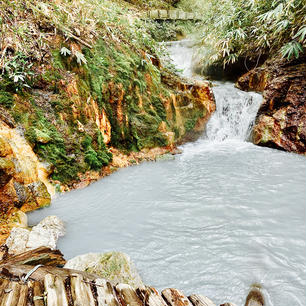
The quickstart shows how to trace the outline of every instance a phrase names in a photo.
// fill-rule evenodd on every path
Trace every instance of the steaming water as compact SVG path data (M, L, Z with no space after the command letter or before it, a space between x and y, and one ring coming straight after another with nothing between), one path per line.
M217 101L217 112L208 124L207 136L194 143L183 146L183 154L172 160L144 164L124 169L82 190L73 191L58 198L49 209L34 212L29 218L34 224L46 215L56 214L66 222L67 234L59 243L59 247L68 258L84 253L117 250L128 253L136 264L145 282L160 289L168 287L180 288L187 294L195 293L207 295L218 305L228 300L242 306L251 283L259 283L264 287L267 306L288 306L305 305L306 270L305 217L306 165L304 157L275 150L258 147L246 142L258 105L258 95L239 92L231 83L217 83L214 90ZM192 50L184 45L175 44L169 49L176 63L180 56L188 61L190 74Z

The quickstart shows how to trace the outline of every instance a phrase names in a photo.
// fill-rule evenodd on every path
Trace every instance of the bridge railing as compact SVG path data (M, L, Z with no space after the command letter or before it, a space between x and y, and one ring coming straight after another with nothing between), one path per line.
M156 10L151 10L146 12L146 18L152 19L155 20L201 20L201 15L196 13L181 11L183 10L164 10L154 9Z

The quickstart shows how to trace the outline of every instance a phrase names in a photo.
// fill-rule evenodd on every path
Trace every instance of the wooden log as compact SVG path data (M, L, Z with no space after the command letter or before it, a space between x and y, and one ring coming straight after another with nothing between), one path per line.
M208 297L201 295L190 295L188 298L194 306L216 306Z
M1 306L26 306L27 302L28 289L27 285L23 284L19 284L19 283L15 281L11 281L5 290L5 294L2 297L1 302Z
M103 279L97 279L95 283L96 287L97 294L97 298L98 306L118 306L120 305L116 297L113 287L110 283Z
M146 287L145 289L138 289L136 290L137 294L140 298L145 306L167 306L166 302L164 300L154 288L150 287Z
M82 276L78 275L74 275L70 277L71 283L71 292L72 298L74 302L74 305L95 306L95 300L93 296L91 287L88 279L84 279Z
M69 305L64 283L64 279L59 276L55 276L51 274L47 274L44 279L44 284L45 290L47 294L46 297L47 305L50 306L67 306Z
M13 256L8 257L0 261L0 265L5 264L14 264L31 265L36 266L34 265L42 264L48 266L53 266L64 265L67 261L63 258L63 254L58 250L53 250L49 248L45 247L42 247L32 250Z
M2 301L5 296L6 292L6 290L8 287L10 282L8 281L10 280L4 279L0 279L0 301Z
M136 292L134 288L129 285L125 284L118 284L115 288L115 289L121 300L123 300L125 305L134 306L144 306L143 302L141 301Z
M40 282L36 282L37 281L33 282L28 282L29 289L30 287L32 291L32 297L33 305L36 306L44 306L44 287Z
M168 305L173 306L193 306L186 296L180 291L176 289L170 288L169 288L162 291L162 297L164 298Z
M69 269L60 268L49 266L44 266L37 269L28 279L41 282L44 282L45 277L47 274L51 274L54 276L58 276L64 279L68 277L73 274L78 274L82 276L91 280L95 280L98 276L86 272ZM35 267L27 265L14 265L6 264L0 266L0 278L13 278L13 277L21 279L25 275Z

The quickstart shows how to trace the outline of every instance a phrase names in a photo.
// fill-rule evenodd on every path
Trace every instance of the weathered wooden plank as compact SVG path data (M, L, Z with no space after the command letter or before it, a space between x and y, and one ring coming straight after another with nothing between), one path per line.
M176 289L170 288L169 288L162 291L162 296L168 304L168 305L173 306L193 306L186 296L180 291Z
M37 281L33 282L28 282L30 283L28 284L32 286L33 294L33 302L34 306L44 306L44 287L40 282L36 282Z
M8 286L5 290L5 294L3 296L1 300L1 306L26 306L27 302L27 299L28 289L27 285L21 284L17 282L13 281L11 281Z
M83 277L79 275L74 275L76 276L71 276L71 290L72 298L74 302L74 305L95 306L95 300L93 296L90 284L88 279L84 279Z
M72 275L78 274L82 276L91 280L95 280L98 276L89 273L76 270L60 268L48 266L44 266L39 268L31 274L30 279L37 281L44 282L45 276L48 274L52 274L52 275L61 277L64 279ZM34 268L34 266L26 265L14 265L6 264L0 266L0 277L5 275L10 274L15 277L20 278L25 275Z
M137 289L136 291L138 295L142 301L145 306L167 306L166 302L164 300L154 288L150 287L146 287L145 289Z
M15 294L16 295L18 296L18 292L16 291L20 288L17 287L16 289L16 282L12 282L14 281L10 282L9 282L7 286L4 290L4 294L3 294L1 299L0 302L0 306L4 306L9 305L15 301L13 299Z
M6 258L0 261L0 265L5 264L12 264L31 265L36 266L34 265L42 264L47 266L51 266L64 265L66 262L64 258L63 259L63 254L58 250L52 250L49 248L45 247L42 247L32 250L13 256L6 257Z
M44 279L44 284L46 293L47 293L46 297L47 305L50 306L68 306L68 302L67 295L65 290L64 281L61 277L52 275L53 274L47 274Z
M95 283L96 285L97 294L97 298L98 306L119 306L119 303L115 295L115 293L113 287L110 283L103 279L97 279Z
M194 306L217 306L207 297L202 295L198 295L192 294L194 295L190 295L188 298Z
M4 279L0 279L0 300L1 302L6 293L5 291L8 287L10 282L8 281L10 280Z
M115 288L117 293L124 302L126 305L133 306L144 306L143 302L141 301L136 292L134 288L129 285L125 284L118 284Z

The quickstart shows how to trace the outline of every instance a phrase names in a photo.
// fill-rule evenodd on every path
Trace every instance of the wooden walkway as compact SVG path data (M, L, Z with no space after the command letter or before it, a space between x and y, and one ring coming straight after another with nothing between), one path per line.
M40 267L26 280L25 276L34 266L16 265L7 265L1 267L0 284L0 306L26 306L30 305L37 306L215 306L212 301L204 296L198 295L192 295L187 297L180 291L176 289L166 289L162 291L161 295L153 288L149 287L134 289L130 286L125 284L119 284L114 286L106 280L84 273L77 271L52 267L52 273L50 273L50 267Z
M163 290L160 295L153 287L144 287L135 289L126 284L114 284L93 274L59 267L57 265L63 265L65 261L61 252L56 250L54 251L48 248L43 247L14 256L9 256L5 249L0 249L0 281L0 306L216 306L209 298L202 295L198 295L194 294L187 297L179 290L170 288ZM247 297L245 306L264 306L264 299L259 288L253 288ZM220 306L234 306L234 304L226 303Z
M160 10L156 9L154 10L146 11L145 18L149 19L158 20L192 20L196 21L202 19L202 15L190 12L185 12L181 10L174 10L176 9L170 10Z
M174 289L166 289L162 291L161 296L154 288L146 287L134 289L130 285L124 284L114 284L93 274L75 270L61 268L65 261L61 252L57 250L54 251L46 247L43 247L14 256L10 256L7 252L7 249L0 250L0 281L0 306L215 306L208 298L198 295L192 295L188 297L178 290Z

